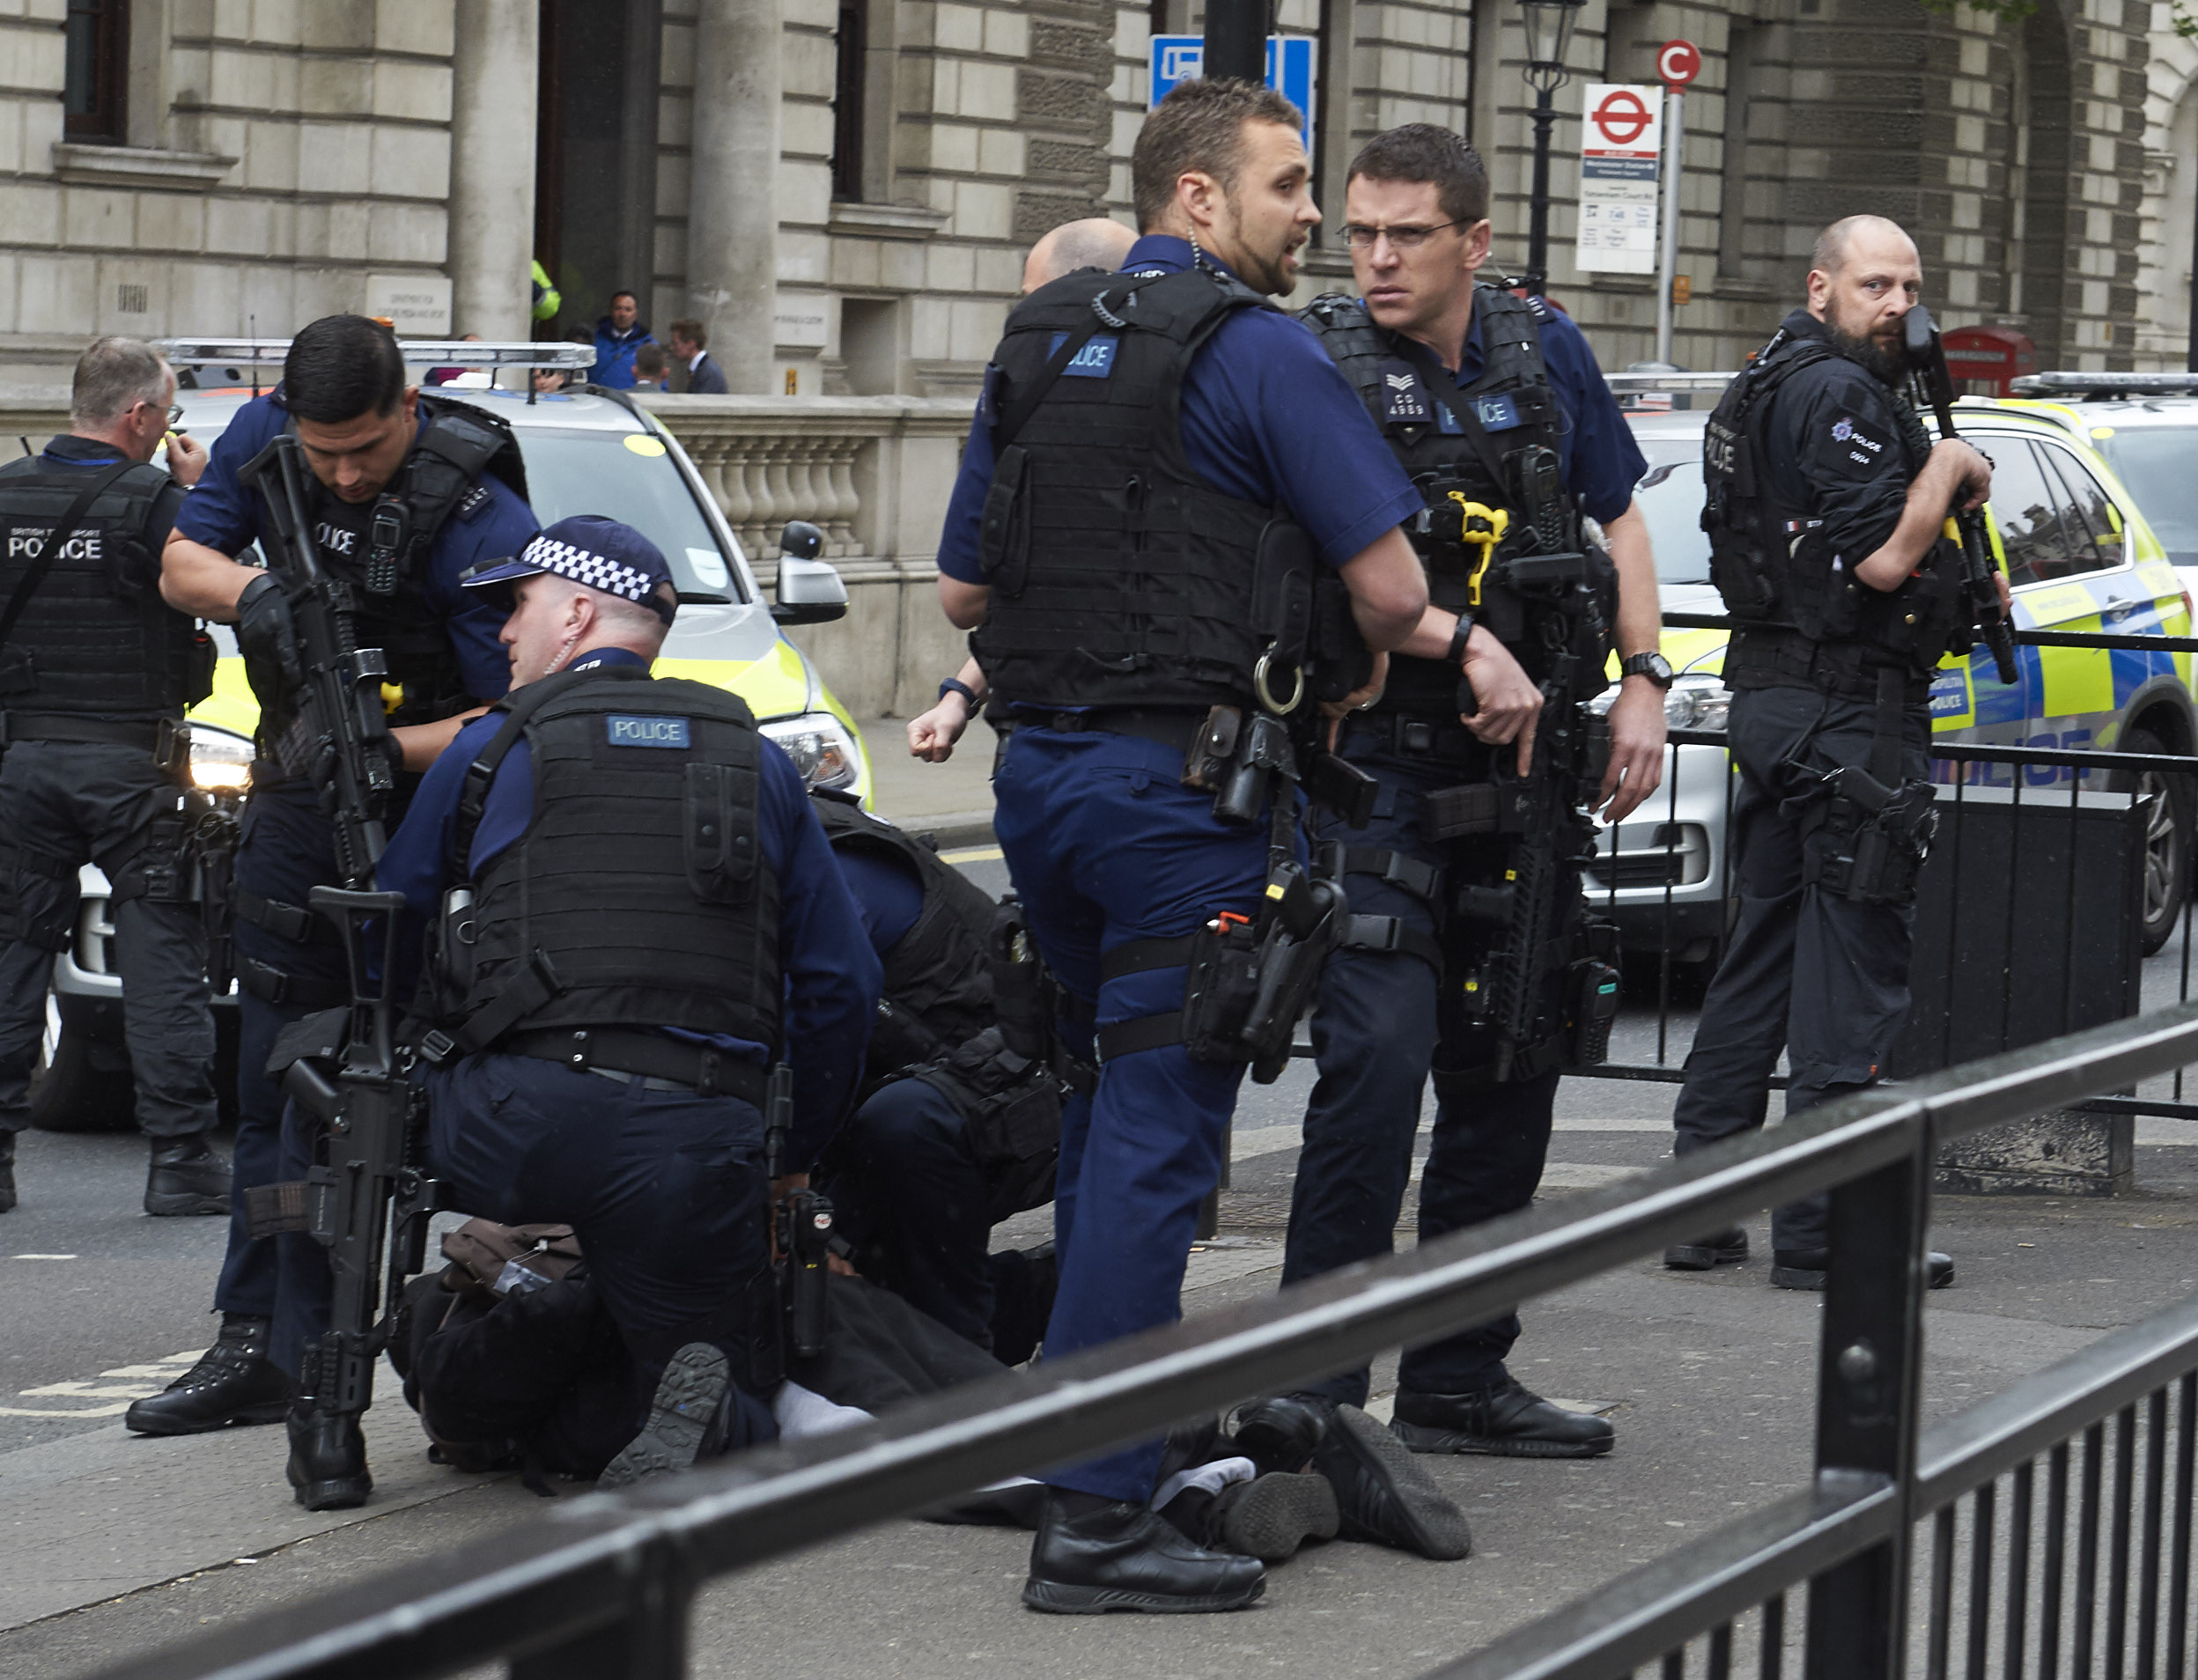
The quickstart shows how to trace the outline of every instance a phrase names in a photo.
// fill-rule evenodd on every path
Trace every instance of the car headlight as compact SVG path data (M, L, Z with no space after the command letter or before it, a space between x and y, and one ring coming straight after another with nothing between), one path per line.
M1664 696L1664 709L1668 728L1720 732L1727 727L1731 693L1717 677L1707 674L1678 675ZM1620 685L1612 684L1589 703L1589 710L1598 715L1606 714L1620 692Z
M760 730L786 753L810 788L842 789L852 785L859 777L860 758L858 746L844 724L830 712L812 712L795 718L763 723Z
M189 755L190 773L193 783L201 788L242 789L248 785L254 751L252 741L229 732L198 724L192 728Z

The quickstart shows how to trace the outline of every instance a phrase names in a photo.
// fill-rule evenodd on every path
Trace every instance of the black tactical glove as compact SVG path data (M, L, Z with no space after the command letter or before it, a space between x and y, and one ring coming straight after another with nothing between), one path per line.
M292 611L277 578L266 573L248 582L238 599L237 637L240 651L249 664L276 668L285 685L293 688L303 682L304 674Z

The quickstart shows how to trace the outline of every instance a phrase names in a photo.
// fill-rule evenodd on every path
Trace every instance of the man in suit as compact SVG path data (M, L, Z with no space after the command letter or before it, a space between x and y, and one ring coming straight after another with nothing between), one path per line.
M723 394L729 389L722 368L706 351L707 330L700 322L688 318L673 321L668 330L673 366L669 388L694 394Z

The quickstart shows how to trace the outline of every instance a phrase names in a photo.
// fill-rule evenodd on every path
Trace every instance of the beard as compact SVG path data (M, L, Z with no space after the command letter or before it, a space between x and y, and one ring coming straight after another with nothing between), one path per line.
M1862 366L1888 387L1897 385L1904 371L1904 361L1898 350L1869 336L1852 336L1834 323L1826 323L1831 342L1839 354Z

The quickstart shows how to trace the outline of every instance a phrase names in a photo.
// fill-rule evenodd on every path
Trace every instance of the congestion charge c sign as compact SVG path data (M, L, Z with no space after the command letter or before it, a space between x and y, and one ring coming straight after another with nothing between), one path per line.
M1592 114L1592 122L1612 147L1628 148L1650 125L1654 118L1640 97L1627 87L1612 91Z
M1681 88L1691 83L1700 72L1701 63L1699 48L1692 42L1681 38L1666 42L1659 50L1657 59L1658 74L1667 85L1675 89Z

